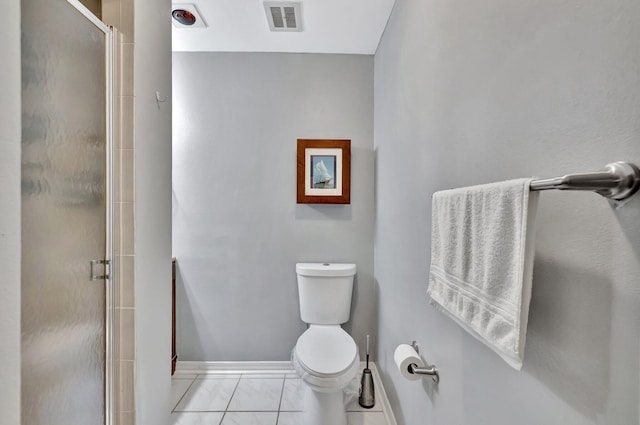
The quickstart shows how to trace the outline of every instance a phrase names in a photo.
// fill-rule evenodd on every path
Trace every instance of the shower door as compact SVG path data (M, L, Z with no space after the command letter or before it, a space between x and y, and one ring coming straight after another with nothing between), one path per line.
M103 425L111 418L104 406L109 404L108 363L107 304L111 299L106 261L110 258L110 224L109 168L111 143L110 30L82 7L66 0L22 0L22 7L22 364L22 425Z

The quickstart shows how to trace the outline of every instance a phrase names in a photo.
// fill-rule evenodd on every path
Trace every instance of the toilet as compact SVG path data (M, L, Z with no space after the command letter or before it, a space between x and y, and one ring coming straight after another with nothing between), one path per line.
M296 267L301 319L310 326L298 339L292 354L293 366L305 385L304 408L304 425L347 425L347 418L344 401L344 388L357 376L359 368L359 357L357 347L352 337L340 326L349 320L354 276L356 272L356 264L318 263L297 263Z

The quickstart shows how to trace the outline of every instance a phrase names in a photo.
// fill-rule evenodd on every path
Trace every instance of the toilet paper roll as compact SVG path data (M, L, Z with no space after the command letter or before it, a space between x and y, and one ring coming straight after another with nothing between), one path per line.
M407 344L399 344L394 353L394 360L402 376L409 380L415 381L416 380L420 380L422 377L416 374L412 374L408 369L410 364L415 364L419 367L424 367L425 364L413 347Z

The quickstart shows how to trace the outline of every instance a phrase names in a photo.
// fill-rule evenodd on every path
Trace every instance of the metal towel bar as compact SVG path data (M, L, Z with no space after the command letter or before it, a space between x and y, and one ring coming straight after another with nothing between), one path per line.
M607 198L620 201L627 199L634 195L640 188L640 168L632 163L620 161L614 163L606 164L604 170L590 173L570 174L560 177L547 179L533 180L530 185L530 189L535 191L555 189L564 190L582 190L593 191Z

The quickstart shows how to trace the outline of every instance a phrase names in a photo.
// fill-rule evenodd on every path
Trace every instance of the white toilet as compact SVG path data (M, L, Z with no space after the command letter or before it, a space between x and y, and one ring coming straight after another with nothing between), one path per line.
M349 320L354 276L356 272L356 264L298 263L296 267L301 317L310 326L299 338L293 351L292 358L294 367L306 386L304 399L305 425L347 425L347 417L345 409L343 389L356 377L359 369L359 357L357 347L352 337L339 326Z

